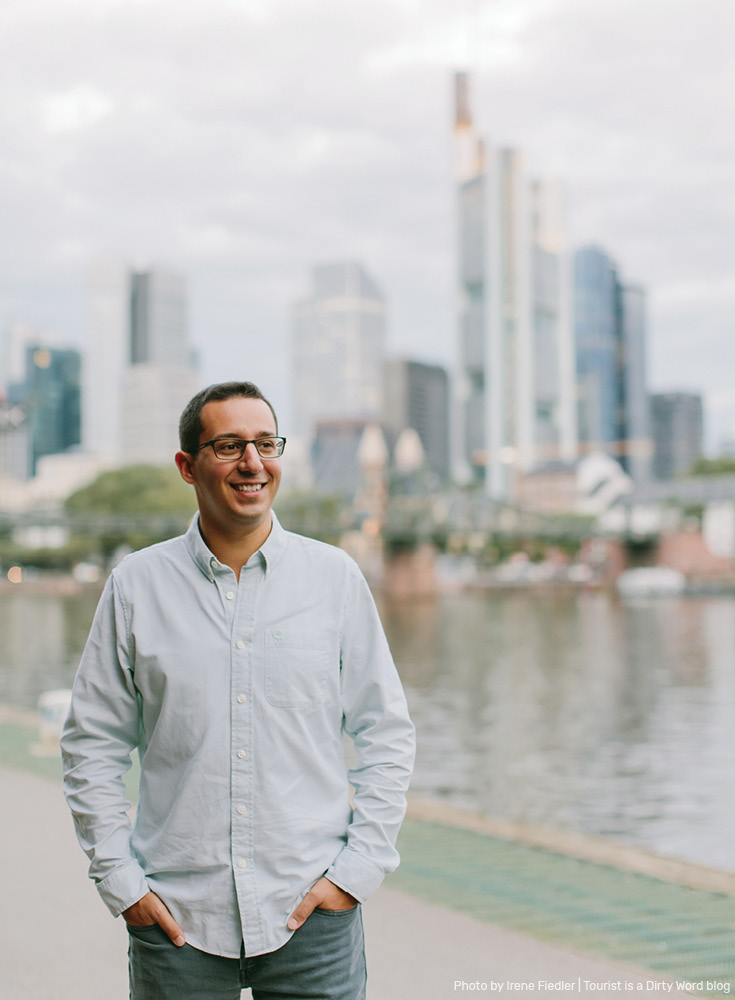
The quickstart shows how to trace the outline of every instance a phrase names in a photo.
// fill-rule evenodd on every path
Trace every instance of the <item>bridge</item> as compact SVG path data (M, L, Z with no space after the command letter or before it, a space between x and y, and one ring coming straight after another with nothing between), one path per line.
M529 510L495 500L478 490L449 489L437 494L398 495L370 503L370 508L335 503L332 498L284 495L275 504L285 526L297 532L334 541L349 532L364 531L381 536L389 548L411 548L429 542L439 547L478 548L489 536L575 542L598 536L626 541L639 541L643 535L652 538L671 530L678 510L679 516L731 505L735 518L735 475L665 483L647 483L623 498L602 517L584 516L573 512L551 513ZM170 537L186 530L191 514L187 512L161 513L110 512L68 513L61 507L20 511L0 511L0 535L75 536L124 536L132 534L159 538Z
M457 492L437 496L393 497L385 505L382 518L377 519L383 539L390 545L409 547L424 542L433 542L442 547L448 539L469 540L476 536L499 535L533 537L550 539L562 537L580 539L590 536L594 530L593 519L572 514L550 515L527 511L494 501L479 493ZM52 537L55 532L71 536L109 536L135 534L167 538L185 531L191 516L187 513L158 513L109 512L67 513L62 509L32 510L22 511L0 511L0 535L37 533L39 537ZM301 502L294 511L289 511L288 496L283 499L283 522L291 530L315 537L332 538L376 524L376 519L363 511L344 505L336 515L326 516L316 503L312 512Z

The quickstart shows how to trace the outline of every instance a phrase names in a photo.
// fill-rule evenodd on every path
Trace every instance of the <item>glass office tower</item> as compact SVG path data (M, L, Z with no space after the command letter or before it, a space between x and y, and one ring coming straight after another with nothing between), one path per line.
M495 148L477 136L469 109L467 76L460 72L455 79L455 167L458 203L459 351L455 413L455 451L459 458L457 477L481 481L492 497L512 501L519 476L551 461L573 461L576 456L576 415L574 401L574 353L571 327L568 258L565 244L563 198L559 184L528 179L522 154L516 150Z

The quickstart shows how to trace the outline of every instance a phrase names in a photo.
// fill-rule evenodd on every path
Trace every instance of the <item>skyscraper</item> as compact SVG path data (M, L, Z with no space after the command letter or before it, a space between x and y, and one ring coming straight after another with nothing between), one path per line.
M30 475L30 454L28 418L21 407L0 399L0 485L6 480L25 480ZM0 507L3 506L2 490L0 490Z
M579 249L574 255L574 325L577 362L579 440L583 452L602 451L615 457L634 480L648 478L652 451L646 372L646 323L644 290L638 286L621 284L615 264L602 249L590 246Z
M483 481L489 494L500 499L512 499L516 476L550 460L572 461L576 456L576 417L574 407L574 358L571 332L568 264L563 226L563 198L558 183L528 180L522 156L517 150L496 148L477 137L469 109L467 76L460 72L455 79L455 131L460 293L460 334L456 448L463 461L459 474Z
M407 359L391 359L384 364L383 425L395 440L406 429L414 429L419 437L427 463L435 474L445 482L451 475L449 451L449 381L447 372L443 367Z
M15 381L7 387L8 414L22 413L24 419L15 423L22 428L27 450L26 463L17 461L16 453L15 469L21 470L25 464L26 475L36 475L38 460L47 455L59 454L79 445L81 441L81 355L77 349L47 346L45 339L39 339L34 343L29 339L25 340L22 366L13 370Z
M670 480L680 475L689 473L703 453L703 408L701 395L682 392L655 393L650 397L651 407L651 425L654 444L653 477L658 480Z
M27 348L32 345L57 346L54 336L45 331L35 329L23 323L12 323L0 332L0 387L7 390L10 386L19 384L24 382L26 377Z
M380 415L382 367L385 347L385 305L381 293L362 265L356 262L343 262L314 267L311 294L293 304L291 329L292 407L294 432L312 442L317 424L321 421L339 419L376 420Z
M159 269L139 272L132 271L129 276L130 312L130 365L150 364L175 368L185 368L191 365L191 352L188 341L186 287L183 276Z
M177 448L177 417L197 387L197 375L188 338L186 292L183 276L160 269L132 270L123 265L105 263L94 268L91 281L90 330L87 358L84 439L87 450L110 464L142 462L153 464L168 462Z
M110 465L120 464L122 458L122 385L124 373L130 362L130 271L123 265L105 261L93 267L89 279L88 327L83 385L83 444L86 451Z
M35 474L38 460L45 455L59 454L81 443L81 356L79 350L39 347L27 348L23 407L29 418L31 456L31 473Z
M620 284L617 293L618 314L620 327L620 358L621 400L618 435L620 439L626 441L623 467L635 482L650 479L653 450L650 414L650 403L647 381L647 324L645 291L640 285Z

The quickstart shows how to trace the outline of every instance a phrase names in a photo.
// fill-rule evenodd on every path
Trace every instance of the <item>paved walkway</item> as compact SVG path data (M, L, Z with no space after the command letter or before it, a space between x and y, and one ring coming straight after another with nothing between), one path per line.
M0 801L3 805L0 832L0 884L4 900L0 915L0 999L5 1000L124 1000L127 996L124 926L110 917L86 876L86 860L76 843L59 784L32 774L0 768ZM691 995L646 972L580 954L564 947L544 943L523 934L506 930L388 887L381 889L365 908L370 983L368 1000L442 1000L463 995L528 992L586 996L613 993L678 996Z

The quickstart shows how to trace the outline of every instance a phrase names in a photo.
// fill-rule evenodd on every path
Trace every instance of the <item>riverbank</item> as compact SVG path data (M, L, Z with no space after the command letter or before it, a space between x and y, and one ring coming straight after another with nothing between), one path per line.
M76 579L69 573L30 573L26 572L19 582L11 582L6 575L0 576L0 595L20 593L38 595L48 595L65 597L83 594L100 594L104 584L104 576L101 581L85 582Z
M123 1000L127 993L125 925L107 914L86 876L86 860L75 842L70 820L57 783L0 766L0 795L6 819L0 832L0 868L5 904L0 911L0 933L3 942L2 995L10 1000L97 1000L101 997ZM685 989L672 986L666 975L600 959L480 920L397 888L393 876L364 907L369 976L368 1000L448 1000L464 993L564 992L578 996L595 996L599 991L655 989L677 997L692 995Z
M730 876L685 864L678 875L719 878L719 891L679 883L669 861L642 851L625 852L604 840L503 824L473 814L414 799L399 842L403 862L375 903L366 908L366 921L378 955L372 982L381 984L372 995L383 998L442 998L457 991L453 983L512 981L525 984L556 980L579 984L568 990L584 993L581 982L631 982L631 989L663 989L674 981L703 984L701 992L723 995L735 989L735 894ZM36 713L5 707L0 713L0 792L8 820L1 835L3 880L25 879L34 866L22 854L33 850L29 827L39 803L45 803L41 824L43 871L55 874L61 870L48 857L48 845L76 851L74 869L84 868L59 791L60 761L40 752ZM660 866L658 877L633 870L635 857ZM43 1000L59 994L19 990L11 995ZM84 905L97 914L100 905L91 891ZM88 995L75 989L68 994L80 1000ZM719 989L706 990L706 983L719 984ZM116 926L115 948L121 947Z
M387 592L390 596L409 600L463 592L506 594L521 592L549 594L573 594L600 591L618 594L614 579L599 579L591 574L579 572L586 567L566 567L563 571L549 572L547 566L523 563L520 569L508 564L492 570L475 570L471 573L445 570L429 581L414 573L401 572L395 568L389 573L369 574L372 586L376 593ZM0 595L19 593L49 596L71 597L83 594L97 595L101 593L107 575L104 571L98 581L77 580L71 573L26 571L19 582L11 582L4 573L0 575ZM735 596L735 576L707 577L690 576L686 579L681 591L673 596L692 598ZM642 593L628 598L632 600L654 596Z

